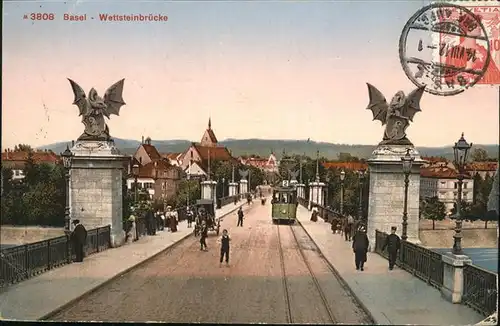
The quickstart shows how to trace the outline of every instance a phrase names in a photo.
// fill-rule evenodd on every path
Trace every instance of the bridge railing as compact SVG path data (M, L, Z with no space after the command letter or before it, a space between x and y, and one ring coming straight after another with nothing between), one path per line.
M473 265L468 264L464 266L463 273L464 278L462 302L486 316L493 314L496 310L497 298L498 294L497 289L497 274L496 274Z
M396 263L397 265L423 280L429 284L437 288L441 288L443 285L444 269L444 264L442 260L442 255L426 248L406 241L401 241L401 248ZM375 246L375 252L388 259L388 252L382 249L388 234L380 231L376 229Z
M333 218L341 219L346 217L337 211L333 209L312 203L313 207L317 207L318 211L318 215L326 222L330 222ZM309 204L309 202L307 199L298 197L297 200L298 204L304 207L308 208Z
M52 269L72 262L75 256L70 240L69 235L65 235L59 237L5 249L0 251L0 288L28 279ZM85 247L86 255L88 255L108 249L110 246L110 226L107 226L87 231L87 243Z
M220 198L219 198L216 200L217 204L217 209L219 209L229 204L237 202L240 200L240 196L239 195L235 195L233 196L228 196Z

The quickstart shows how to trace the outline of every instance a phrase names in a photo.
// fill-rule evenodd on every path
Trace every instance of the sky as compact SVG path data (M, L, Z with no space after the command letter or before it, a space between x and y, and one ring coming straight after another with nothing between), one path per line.
M158 140L175 139L200 140L210 116L217 138L307 139L344 144L377 144L382 138L384 129L366 108L368 104L367 82L376 86L389 100L400 89L407 94L415 88L402 69L398 54L399 37L406 22L427 1L313 1L303 2L281 1L107 1L3 1L2 76L2 149L22 143L38 146L60 141L76 140L84 130L67 77L75 80L87 93L93 86L101 96L110 85L125 77L124 96L125 104L118 115L107 121L112 137L140 140L143 136ZM454 143L463 131L469 143L499 144L499 87L478 85L458 95L443 97L425 93L421 102L421 111L407 130L408 137L417 146L441 146ZM161 14L169 17L166 22L103 22L98 14ZM54 13L53 21L31 21L30 13ZM65 14L88 15L85 22L64 21Z

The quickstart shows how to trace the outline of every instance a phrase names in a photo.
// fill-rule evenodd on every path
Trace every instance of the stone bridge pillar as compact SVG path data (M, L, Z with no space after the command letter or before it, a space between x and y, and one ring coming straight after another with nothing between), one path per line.
M240 188L240 195L246 194L248 191L248 181L245 179L241 179L239 184Z
M402 230L402 220L404 204L404 192L405 188L404 181L405 177L403 171L401 158L406 154L406 149L411 148L410 154L415 158L409 178L408 201L408 224L407 231L408 241L415 243L420 243L419 236L419 201L420 179L420 167L424 162L421 158L417 150L411 145L379 145L373 152L368 162L370 175L369 198L367 233L371 246L372 252L375 248L375 229L389 234L392 226L397 226L397 235L401 236Z
M123 206L122 197L122 182L124 162L128 160L128 156L121 155L115 146L113 141L77 141L71 149L73 155L70 173L70 216L72 220L79 219L84 226L88 230L109 225L111 226L111 246L116 247L123 244L125 237L122 219Z
M305 199L305 186L306 185L302 184L299 183L295 185L297 190L297 197L300 198Z
M230 182L232 183L229 183L229 196L234 196L238 194L238 183L234 182Z
M215 194L217 182L216 181L208 180L209 181L205 181L201 182L201 184L202 196L201 194L202 199L207 200L214 200L216 194Z

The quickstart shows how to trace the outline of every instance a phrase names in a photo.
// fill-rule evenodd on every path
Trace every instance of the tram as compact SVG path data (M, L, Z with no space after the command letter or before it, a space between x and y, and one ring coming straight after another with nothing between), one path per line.
M271 200L272 207L272 219L275 224L285 221L291 223L295 223L297 210L297 191L295 187L291 186L274 187L272 201Z

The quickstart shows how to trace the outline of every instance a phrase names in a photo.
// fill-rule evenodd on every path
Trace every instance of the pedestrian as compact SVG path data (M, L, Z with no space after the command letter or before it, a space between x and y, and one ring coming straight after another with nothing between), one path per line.
M225 256L225 261L227 266L229 262L230 240L231 242L231 240L228 234L228 233L227 229L223 229L222 236L220 240L221 245L220 260L220 266L221 266L224 258Z
M171 232L177 232L177 211L173 211L172 213L171 211L171 215L170 222L171 222L170 226Z
M400 249L401 242L399 237L396 233L397 227L393 226L392 228L391 226L391 234L387 236L384 244L382 250L383 252L386 248L388 249L389 263L389 270L393 270L394 266L396 262L398 252Z
M165 229L165 213L163 212L160 213L161 225L161 230L164 231Z
M171 230L170 229L171 223L172 212L171 211L171 206L167 206L167 207L166 211L167 210L166 214L165 218L166 216L166 221L167 231Z
M208 250L207 246L206 241L208 230L205 219L204 221L203 219L200 232L200 250L203 251L203 250L206 251Z
M352 246L355 256L355 262L356 270L364 271L364 264L367 260L367 253L369 246L369 241L367 236L365 227L361 225L359 229L356 233L353 238L353 242Z
M194 218L194 215L192 210L191 207L188 207L186 211L187 219L187 225L188 223L187 227L190 228L192 227L192 223Z
M318 209L315 205L315 207L313 207L311 216L310 220L314 222L316 222L318 217Z
M354 222L354 220L352 216L350 214L345 221L344 229L344 233L345 241L351 241L352 237L352 233Z
M70 239L72 243L76 257L76 262L83 262L84 256L84 249L86 242L87 236L87 232L85 228L80 222L77 218L72 222L75 226L73 231L71 234Z
M240 205L238 212L237 211L238 218L237 227L239 226L243 227L243 220L244 214L242 210L242 208Z

